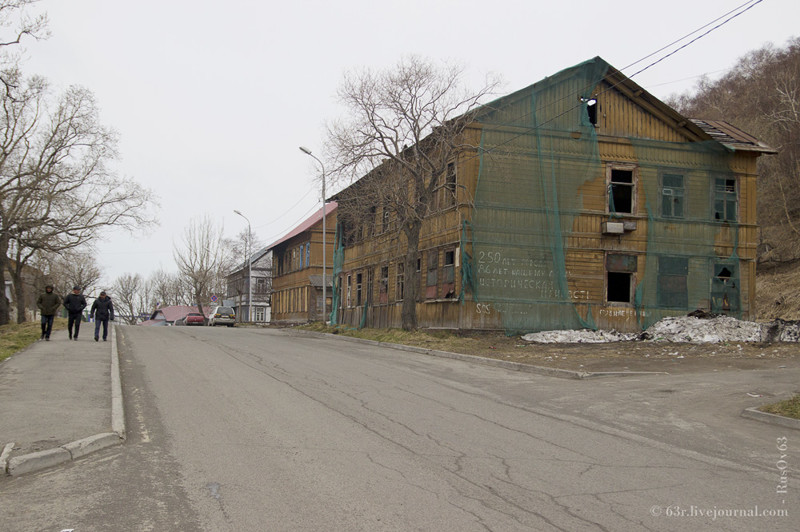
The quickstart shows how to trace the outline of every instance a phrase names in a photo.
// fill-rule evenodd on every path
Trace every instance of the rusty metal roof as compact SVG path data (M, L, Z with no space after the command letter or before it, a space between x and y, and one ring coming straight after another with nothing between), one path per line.
M727 122L719 120L712 120L690 119L690 121L699 127L713 139L728 148L735 151L750 151L768 154L774 154L779 153L775 149L770 147L757 139Z

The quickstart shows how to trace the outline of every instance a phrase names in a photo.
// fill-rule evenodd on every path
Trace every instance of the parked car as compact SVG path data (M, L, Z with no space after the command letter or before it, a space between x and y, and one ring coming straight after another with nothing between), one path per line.
M225 325L229 327L234 327L236 319L235 311L231 307L223 306L217 306L213 308L208 321L208 326Z
M205 318L202 314L198 313L188 313L183 319L185 325L190 326L203 326L205 323Z

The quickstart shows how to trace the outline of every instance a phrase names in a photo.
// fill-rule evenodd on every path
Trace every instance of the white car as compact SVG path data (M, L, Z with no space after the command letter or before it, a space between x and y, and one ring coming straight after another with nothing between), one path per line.
M234 327L236 319L235 311L231 307L223 306L215 306L209 316L208 326L225 325L229 327Z

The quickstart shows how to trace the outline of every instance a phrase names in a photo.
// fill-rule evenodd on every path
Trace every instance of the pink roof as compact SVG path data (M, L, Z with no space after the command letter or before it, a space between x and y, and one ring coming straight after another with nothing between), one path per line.
M160 308L153 312L151 316L151 320L156 318L155 317L158 313L162 314L167 322L172 322L185 316L190 313L197 313L198 311L197 306L177 305L179 306L169 306ZM209 307L204 307L204 314L207 318L211 310Z
M322 208L321 208L293 229L286 235L266 248L268 250L272 249L278 245L306 231L322 220ZM326 218L336 211L338 206L337 202L328 202L326 205Z

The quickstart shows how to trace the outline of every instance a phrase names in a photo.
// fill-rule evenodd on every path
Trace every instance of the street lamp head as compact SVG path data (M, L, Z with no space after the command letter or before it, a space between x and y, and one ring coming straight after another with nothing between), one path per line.
M299 149L303 152L309 155L312 155L312 151L306 147L302 146L300 146Z
M243 216L241 212L238 210L235 209L232 211L238 215Z

